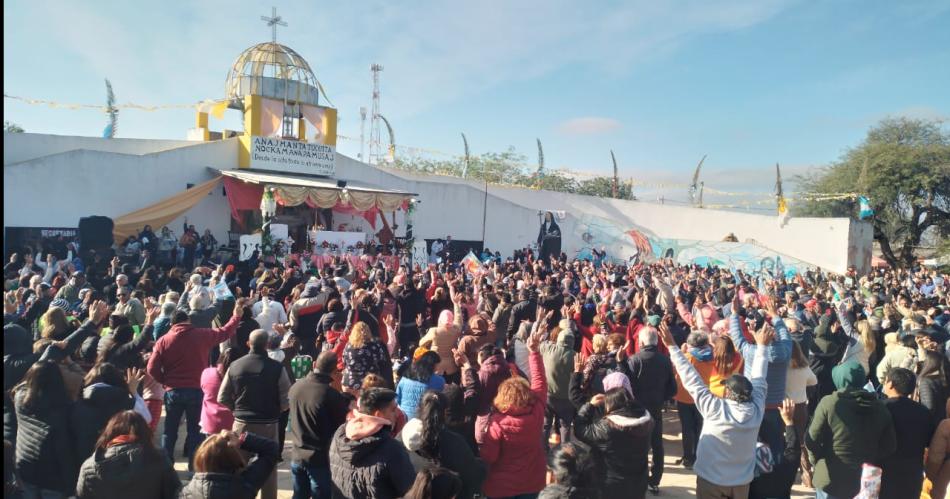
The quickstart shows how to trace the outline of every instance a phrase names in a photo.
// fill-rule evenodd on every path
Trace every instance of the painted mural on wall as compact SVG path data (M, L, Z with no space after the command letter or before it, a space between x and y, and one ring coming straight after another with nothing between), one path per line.
M773 275L777 274L794 275L814 266L794 258L751 243L673 239L663 238L637 225L621 227L616 223L600 217L586 215L578 218L572 217L569 224L561 224L572 226L572 237L565 237L565 249L569 255L582 259L593 259L593 250L605 248L609 259L615 262L629 262L636 261L651 262L661 258L671 257L679 264L713 265L738 269L748 273L765 271Z

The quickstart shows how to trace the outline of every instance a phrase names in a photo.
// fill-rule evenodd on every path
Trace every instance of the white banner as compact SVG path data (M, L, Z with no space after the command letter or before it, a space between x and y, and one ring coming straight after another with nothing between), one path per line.
M250 167L258 169L300 172L310 174L331 176L335 174L335 147L313 142L305 142L268 137L254 136L251 141L250 160Z
M261 251L261 246L262 238L261 234L253 234L251 235L244 235L240 236L239 241L240 246L239 261L245 261L250 259L254 251Z

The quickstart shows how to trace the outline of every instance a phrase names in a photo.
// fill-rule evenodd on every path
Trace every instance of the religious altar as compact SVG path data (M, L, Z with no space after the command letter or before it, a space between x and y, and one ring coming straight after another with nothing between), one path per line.
M328 251L326 250L343 251L350 249L360 254L366 243L366 234L361 232L316 231L310 231L310 236L314 254Z

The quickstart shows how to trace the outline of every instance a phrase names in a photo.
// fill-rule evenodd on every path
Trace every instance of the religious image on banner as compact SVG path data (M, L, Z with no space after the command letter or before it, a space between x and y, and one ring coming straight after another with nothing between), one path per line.
M461 263L462 268L464 268L466 272L474 276L479 275L483 270L483 266L482 264L474 253L470 251L462 260Z

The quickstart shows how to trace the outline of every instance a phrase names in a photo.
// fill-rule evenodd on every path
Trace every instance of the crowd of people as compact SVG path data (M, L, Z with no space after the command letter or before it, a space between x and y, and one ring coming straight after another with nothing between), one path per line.
M289 460L295 498L636 498L663 493L665 463L664 424L680 424L683 456L675 466L696 473L696 495L705 498L788 498L795 483L814 489L817 498L881 497L888 498L945 497L950 475L950 277L925 268L836 275L815 270L779 275L661 261L623 264L572 260L561 254L537 261L529 248L506 259L491 254L474 274L449 261L414 267L356 269L340 259L318 269L293 261L214 262L192 226L181 260L161 253L175 238L147 233L137 250L116 255L75 247L36 255L32 247L13 253L4 269L4 395L5 497L276 498L278 462ZM175 457L186 460L189 472L175 473Z

